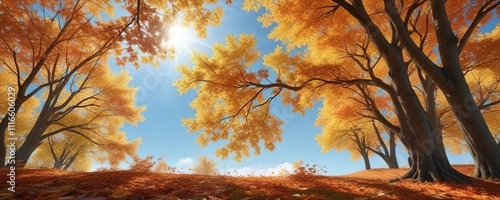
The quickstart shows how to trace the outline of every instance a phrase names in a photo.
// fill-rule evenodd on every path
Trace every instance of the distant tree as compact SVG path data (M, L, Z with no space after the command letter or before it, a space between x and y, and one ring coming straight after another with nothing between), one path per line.
M35 151L33 156L27 164L31 166L46 167L52 167L58 169L82 170L86 171L90 170L92 162L103 163L107 162L112 168L118 168L118 166L121 162L125 161L127 156L133 158L137 157L136 152L141 141L139 138L133 141L128 141L124 132L102 128L103 129L98 129L105 138L97 136L98 135L89 134L90 139L74 133L72 132L66 132L53 136L47 138L47 142L45 142Z
M144 158L137 157L133 158L134 162L130 164L129 171L138 172L151 172L156 163L157 162L153 161L153 156L149 155Z
M214 175L219 173L217 168L216 167L216 162L212 160L211 160L206 156L199 156L198 159L197 163L195 165L191 170L193 173L199 174L210 175Z
M164 159L160 158L159 158L154 166L152 171L158 173L167 173L171 172L171 167L166 163Z
M378 141L369 123L365 122L366 118L364 119L358 115L353 115L351 110L351 114L346 114L350 112L342 112L344 109L335 110L341 112L331 112L326 109L321 109L320 116L315 124L323 127L322 134L317 135L315 139L322 148L321 151L326 152L332 149L339 151L348 150L351 154L351 159L355 161L362 157L365 164L365 169L371 169L369 157L374 154L367 147L375 148ZM345 110L355 109L355 105L344 105ZM322 112L328 112L328 114Z

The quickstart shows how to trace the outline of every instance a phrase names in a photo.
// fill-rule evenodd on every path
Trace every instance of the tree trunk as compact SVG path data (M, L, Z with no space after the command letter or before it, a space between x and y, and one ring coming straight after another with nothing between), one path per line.
M465 137L471 153L476 165L473 177L480 178L500 178L500 149L485 122L484 119L472 97L467 86L466 88L456 89L460 91L447 95L447 99L451 106L452 110L457 118L457 122Z
M466 139L468 145L472 156L476 164L476 168L473 176L477 178L500 178L500 149L490 131L476 103L470 90L462 70L457 50L457 39L449 26L449 20L444 16L440 16L447 13L433 13L433 17L440 20L438 22L446 24L436 31L438 34L439 49L444 71L448 78L448 87L441 88L456 118L459 126ZM442 10L441 5L434 3L432 5L434 10Z
M437 88L432 79L427 77L423 77L420 70L419 71L420 78L424 91L425 102L426 108L426 113L429 119L430 125L436 138L436 150L439 154L446 155L446 150L444 145L442 127L441 129L441 124L438 117L436 105L436 92ZM448 159L445 161L449 163Z
M42 145L39 143L35 145L27 145L30 144L36 144L31 142L29 143L23 143L20 148L16 151L16 160L17 168L24 168L29 159L38 146Z
M57 162L54 162L53 168L56 169L62 169L63 167L63 163L59 161L55 161Z
M399 165L396 158L394 157L396 156L387 156L387 157L388 158L383 160L389 165L387 166L391 169L399 169Z
M4 168L6 165L6 144L5 142L6 138L6 134L8 123L9 121L7 116L6 116L1 120L0 125L0 147L0 168Z
M377 127L373 124L374 129L382 149L383 150L376 149L370 148L372 147L365 147L370 151L371 151L382 158L385 161L389 168L395 169L399 168L396 155L396 150L395 133L392 131L388 131L389 133L389 151L387 148L384 141L383 140L380 132L379 132Z
M41 133L45 132L47 126L40 126L35 123L35 124L28 134L26 135L26 139L21 146L17 149L16 154L16 163L18 163L18 168L24 168L25 164L26 164L33 153L42 143L40 140Z
M366 152L360 152L361 156L362 155L365 165L365 169L367 170L371 169L371 166L368 153Z
M399 167L399 166L396 155L396 135L393 131L389 131L389 138L390 136L389 143L390 153L389 157L389 161L386 161L389 167L389 168L394 169L398 169Z
M458 47L458 39L453 31L450 23L445 5L445 1L441 0L431 0L431 7L433 20L437 25L435 31L437 38L440 58L443 66L442 68L446 78L434 80L443 92L455 115L459 126L463 133L475 161L476 167L474 177L483 178L500 178L500 149L496 143L477 105L469 88L461 67Z
M6 139L9 138L9 131L8 129L10 120L9 117L8 112L0 122L0 168L8 167L6 164L7 160L6 159L7 154L6 143ZM13 113L17 115L21 105L20 96L19 92L16 97ZM17 133L14 129L15 135L16 136L21 133ZM17 147L17 141L16 143L16 149ZM17 165L17 159L16 161L16 167ZM17 153L15 156L17 157Z
M356 1L353 4L356 10L356 18L364 28L372 41L386 62L389 68L389 74L391 78L399 100L407 119L400 121L400 124L407 123L410 127L410 131L404 140L408 145L412 160L412 165L410 171L401 178L412 178L421 181L432 181L436 180L461 182L469 180L465 175L461 174L452 168L448 161L446 156L436 151L436 138L432 131L428 118L417 96L414 92L407 73L407 65L404 61L400 47L398 43L402 39L400 34L393 34L392 43L388 41L377 26L373 22L364 7L362 1ZM391 9L395 8L385 6L390 12L399 13ZM334 2L341 3L339 0ZM395 16L390 15L391 19Z
M433 181L437 180L459 182L467 181L468 178L451 167L445 154L437 150L437 139L433 132L429 119L412 87L407 74L407 67L403 60L402 53L395 45L390 45L391 49L389 49L391 54L382 54L385 55L393 55L390 57L386 57L390 71L390 76L396 89L397 95L406 116L406 120L399 123L407 122L410 127L410 134L408 134L409 152L411 153L412 165L410 171L401 178L412 178L421 181Z

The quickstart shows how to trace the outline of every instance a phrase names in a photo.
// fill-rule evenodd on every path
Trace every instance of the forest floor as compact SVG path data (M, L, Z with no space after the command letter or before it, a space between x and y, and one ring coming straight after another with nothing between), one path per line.
M8 191L6 181L1 181L0 199L121 199L227 199L270 199L274 200L297 199L500 199L500 181L473 179L472 183L466 184L433 182L419 183L408 180L392 183L386 182L403 174L409 169L374 169L343 176L269 177L247 177L213 176L186 174L163 174L143 172L119 171L78 172L48 169L23 169L16 171L16 182L15 193ZM455 168L465 174L471 174L474 166L468 165L456 165ZM7 174L9 172L2 169L1 174ZM4 179L9 178L3 175Z

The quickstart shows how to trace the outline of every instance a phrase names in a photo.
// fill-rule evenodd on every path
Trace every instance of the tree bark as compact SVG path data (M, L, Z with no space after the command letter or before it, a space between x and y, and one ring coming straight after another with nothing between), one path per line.
M399 166L396 155L396 134L392 131L389 130L389 134L390 138L389 140L390 154L390 158L391 158L389 162L388 161L389 168L398 169L399 167Z
M42 143L40 139L40 137L44 131L48 128L47 127L46 125L41 124L42 119L41 118L43 117L38 117L37 121L33 127L30 131L26 136L26 138L22 145L17 149L16 154L16 163L18 164L18 168L24 168L25 164L26 164L33 153Z
M382 150L376 149L371 148L367 146L366 148L374 153L378 155L385 161L389 168L393 168L394 169L399 168L396 155L396 150L395 148L396 144L395 139L395 133L392 131L388 131L389 137L389 148L388 150L384 140L383 139L379 130L376 126L374 121L372 121L372 125L374 129L376 135Z
M371 169L371 166L368 153L366 152L360 152L361 156L362 155L365 165L365 169L367 170Z
M496 143L485 122L483 117L472 98L467 102L468 96L472 96L467 86L448 96L447 99L451 106L452 110L457 118L457 122L465 137L472 156L475 162L475 171L472 177L481 178L500 178L500 147Z
M473 177L488 178L500 178L500 149L496 143L477 105L469 88L462 70L458 50L458 39L455 35L452 29L445 6L445 1L441 0L431 0L431 6L433 19L437 25L435 31L437 36L439 51L444 71L447 76L450 87L441 88L456 117L460 128L464 135L476 164L476 169Z
M6 165L6 145L5 141L6 137L4 137L8 134L6 134L8 122L8 118L7 116L3 118L0 123L0 134L1 132L0 136L2 136L0 140L0 168L4 168Z
M459 182L467 181L466 176L458 172L452 168L445 154L437 150L438 143L436 137L433 132L429 119L412 87L407 74L407 68L402 59L401 51L394 53L398 59L393 58L387 60L390 67L390 75L397 90L397 94L406 115L406 121L411 128L411 134L409 134L409 150L411 154L412 164L410 171L401 178L412 178L421 181L433 181L437 180ZM394 46L393 50L398 51ZM399 65L397 62L399 59Z
M475 177L486 178L500 178L500 149L496 143L487 125L474 100L464 76L460 62L458 46L458 40L453 31L448 16L444 0L430 0L433 20L435 24L435 32L437 37L440 59L442 67L438 66L417 47L410 35L406 26L402 20L396 6L394 0L385 0L386 13L387 13L402 45L412 60L421 69L431 78L442 91L451 107L457 119L459 125L469 146L472 155L475 161L476 167ZM382 51L383 49L377 48Z
M469 180L466 176L455 171L447 161L447 156L435 151L436 145L436 139L431 127L427 116L420 102L413 89L408 77L407 70L407 65L404 61L399 43L408 38L401 38L401 34L396 30L397 26L393 26L392 43L390 43L377 26L373 22L370 16L367 12L361 0L353 0L351 4L342 0L332 0L341 6L354 17L364 28L383 58L385 59L389 69L389 74L393 82L393 85L396 90L397 96L407 119L399 122L402 123L408 123L410 130L403 141L408 145L412 160L411 170L401 178L412 178L421 181L432 181L436 180L461 182ZM390 15L391 19L396 16L400 19L399 13L394 5L394 1L385 0L387 13Z

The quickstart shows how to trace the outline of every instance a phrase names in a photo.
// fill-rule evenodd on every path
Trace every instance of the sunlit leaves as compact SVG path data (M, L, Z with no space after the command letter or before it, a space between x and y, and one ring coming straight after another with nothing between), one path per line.
M213 58L205 54L195 54L192 59L195 67L182 66L178 69L184 77L173 84L179 88L181 94L190 89L196 89L197 97L190 105L196 112L195 117L184 119L183 124L189 127L189 132L199 133L198 143L204 146L211 142L222 140L228 140L228 144L217 150L216 154L226 159L233 152L236 160L250 156L252 148L254 154L261 154L261 144L268 150L273 150L275 142L281 141L281 127L282 122L269 112L269 106L266 102L265 95L261 89L252 87L249 83L258 83L264 78L265 74L262 70L260 75L250 72L250 66L257 60L259 52L254 49L256 42L251 35L240 35L240 37L228 36L225 44L216 44L213 48Z

